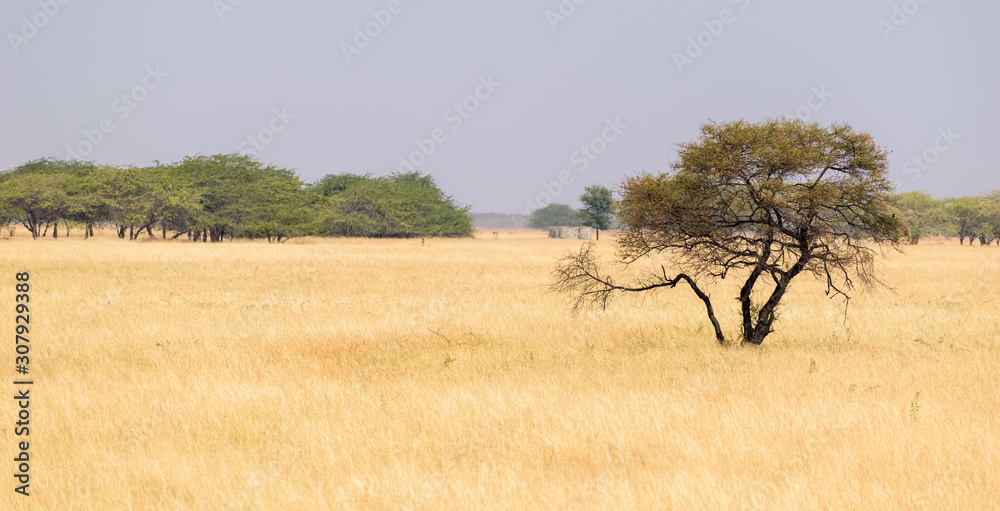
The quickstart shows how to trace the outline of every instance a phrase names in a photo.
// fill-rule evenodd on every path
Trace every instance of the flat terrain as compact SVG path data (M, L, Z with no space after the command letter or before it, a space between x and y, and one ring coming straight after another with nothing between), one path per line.
M84 241L76 231L69 239L0 239L1 324L14 333L14 272L31 271L32 497L14 495L15 403L5 399L0 447L4 477L0 509L713 509L986 509L1000 505L1000 248L930 243L887 254L881 278L890 288L856 292L845 317L844 302L826 298L823 284L805 276L793 282L774 332L761 349L717 347L701 304L687 288L618 299L605 311L570 315L567 298L545 292L555 260L582 243L519 232L462 240L293 240L285 244L124 241L104 236ZM709 286L729 336L737 330L735 281ZM14 345L11 334L0 353L4 395L13 394ZM611 239L604 237L600 251L611 258Z

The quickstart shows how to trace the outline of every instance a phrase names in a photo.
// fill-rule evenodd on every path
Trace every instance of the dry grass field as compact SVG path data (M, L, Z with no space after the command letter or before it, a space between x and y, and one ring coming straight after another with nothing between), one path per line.
M14 272L31 271L32 357L31 498L14 494L13 341L0 352L5 384L0 448L5 476L0 509L713 509L997 509L1000 494L1000 249L939 242L887 254L881 277L891 288L857 293L845 317L843 302L825 297L822 284L804 276L793 283L773 334L760 349L718 347L700 303L687 288L619 299L606 311L570 315L567 298L545 292L555 260L582 242L546 239L524 231L464 240L292 240L285 244L122 241L106 236L84 241L76 231L70 239L0 239L2 324L13 331ZM735 281L710 287L729 336L736 331ZM604 238L599 249L610 258L612 240Z

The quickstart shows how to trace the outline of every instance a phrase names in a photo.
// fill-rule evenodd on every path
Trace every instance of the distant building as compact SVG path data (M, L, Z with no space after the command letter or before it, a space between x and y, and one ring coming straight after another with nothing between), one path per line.
M548 227L548 234L550 238L567 239L572 239L591 240L592 232L592 228L584 226L575 227L561 226Z

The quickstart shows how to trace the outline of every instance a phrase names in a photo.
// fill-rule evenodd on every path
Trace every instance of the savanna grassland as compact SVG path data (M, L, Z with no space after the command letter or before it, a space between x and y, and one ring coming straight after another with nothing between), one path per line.
M2 408L4 480L0 509L937 509L995 509L1000 499L1000 249L939 242L887 253L880 278L890 287L855 293L845 317L844 302L825 297L823 284L804 275L792 283L775 330L760 349L718 347L698 298L686 288L618 299L605 311L570 315L567 297L546 293L555 260L582 243L519 232L457 240L294 239L284 244L124 241L105 235L85 241L76 232L69 238L0 240L3 324L14 330L14 272L31 271L32 361L31 498L13 493L15 403L8 398ZM709 286L726 333L734 337L737 325L736 281ZM7 396L12 393L14 342L0 352ZM614 254L608 235L598 243L606 260Z

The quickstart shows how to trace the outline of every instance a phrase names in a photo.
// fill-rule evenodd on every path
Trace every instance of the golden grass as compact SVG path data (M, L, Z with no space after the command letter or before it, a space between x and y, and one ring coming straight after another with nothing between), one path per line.
M804 277L792 284L776 330L761 349L723 349L716 345L700 302L685 288L616 300L607 311L570 316L565 297L545 293L554 260L581 243L502 230L500 239L446 240L295 240L279 245L245 242L212 244L69 238L0 241L5 325L13 329L13 275L25 269L32 273L32 495L17 497L8 474L0 509L785 509L987 509L1000 503L1000 391L995 381L1000 370L1000 248L941 244L908 247L905 254L888 253L882 277L892 288L857 294L845 322L843 303L825 298L822 284ZM733 282L711 288L729 336L737 329ZM14 404L6 400L0 446L7 474L12 473ZM0 355L5 374L13 376L13 342ZM610 239L600 249L610 258Z

